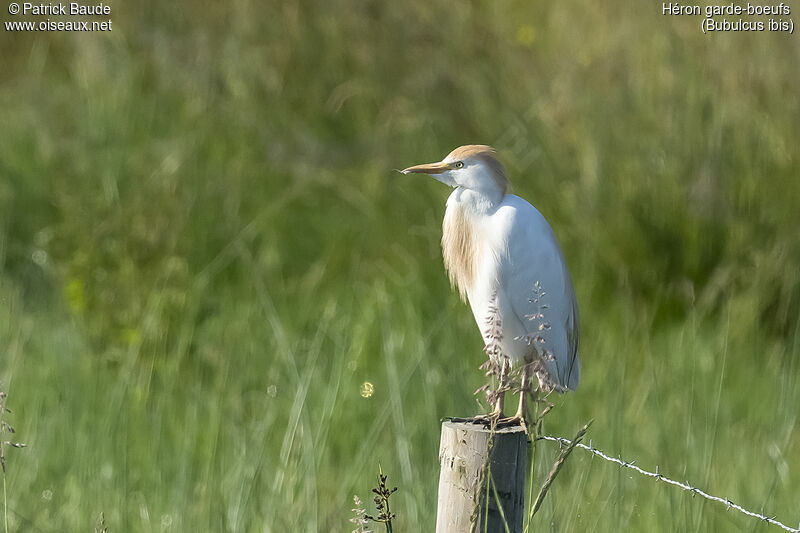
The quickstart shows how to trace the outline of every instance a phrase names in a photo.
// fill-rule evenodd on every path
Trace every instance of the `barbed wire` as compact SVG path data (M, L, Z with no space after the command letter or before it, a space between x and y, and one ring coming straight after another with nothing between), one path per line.
M748 510L726 498L722 498L711 495L700 489L692 486L687 482L682 482L671 479L659 473L657 466L655 472L651 472L638 467L631 461L626 461L618 457L612 457L593 447L591 440L588 445L577 443L576 447L581 448L602 459L633 470L645 476L673 485L691 493L699 495L708 500L718 502L726 505L727 509L734 509L746 515L779 527L789 532L800 533L800 528L792 528L777 520L775 516L771 517ZM542 440L556 442L560 445L570 445L571 441L567 438L544 435L536 438Z

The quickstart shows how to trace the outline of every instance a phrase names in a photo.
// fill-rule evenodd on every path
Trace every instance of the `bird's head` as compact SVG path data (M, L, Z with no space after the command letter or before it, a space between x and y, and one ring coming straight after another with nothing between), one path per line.
M454 188L459 187L483 193L505 195L508 187L508 180L502 166L496 157L496 152L492 147L485 145L465 145L455 149L440 162L412 166L402 170L403 174L416 173L422 173L429 174L437 180Z

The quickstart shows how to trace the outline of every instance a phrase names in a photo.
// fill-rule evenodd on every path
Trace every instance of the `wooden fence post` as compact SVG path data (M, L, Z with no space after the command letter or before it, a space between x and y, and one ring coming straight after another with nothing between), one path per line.
M470 533L475 532L506 533L505 521L508 525L508 531L515 533L522 532L525 501L524 492L527 467L528 437L523 428L518 426L494 430L494 435L489 429L477 424L443 421L440 445L440 473L436 533ZM487 495L487 475L493 480L494 491L489 484ZM502 514L497 504L498 498L502 506Z

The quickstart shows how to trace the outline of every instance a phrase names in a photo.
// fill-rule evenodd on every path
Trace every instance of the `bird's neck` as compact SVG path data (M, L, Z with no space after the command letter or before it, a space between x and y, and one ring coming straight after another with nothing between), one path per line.
M475 215L488 214L493 213L502 201L505 195L502 191L495 189L478 190L474 189L468 189L461 187L457 187L451 194L447 202L448 207L459 207Z

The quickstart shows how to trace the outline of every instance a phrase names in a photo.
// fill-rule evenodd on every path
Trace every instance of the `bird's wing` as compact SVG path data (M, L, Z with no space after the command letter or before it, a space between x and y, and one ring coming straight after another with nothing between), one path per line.
M571 279L561 249L551 228L542 215L534 207L520 198L509 214L509 237L506 247L508 256L500 273L502 279L500 285L505 288L505 296L515 316L521 322L517 326L523 330L531 343L544 358L553 382L560 390L577 388L580 377L580 365L578 355L579 320L577 303ZM548 361L548 352L552 358Z

